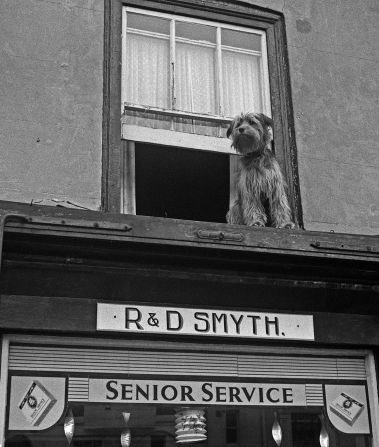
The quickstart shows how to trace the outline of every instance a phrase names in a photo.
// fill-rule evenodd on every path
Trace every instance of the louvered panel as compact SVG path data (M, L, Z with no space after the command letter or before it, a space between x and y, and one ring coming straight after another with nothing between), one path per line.
M323 392L323 388L321 384L306 384L305 389L306 387L306 405L309 406L323 406L324 401Z
M301 357L267 356L240 356L239 361L239 375L250 377L268 377L273 378L277 377L290 378L338 378L336 359L331 358Z
M88 372L127 373L129 370L129 351L82 348L58 347L42 346L44 347L23 346L11 346L10 350L9 365L9 369L22 369L46 371Z
M68 401L81 401L81 402L89 400L89 382L88 378L74 378L70 377L68 387Z
M366 369L365 362L363 358L337 358L337 366L338 370L339 378L342 378L354 380L366 380Z
M177 353L137 352L130 352L130 362L133 373L156 374L200 375L227 376L237 376L237 357L232 355L201 354L187 353Z
M268 355L246 355L181 352L167 352L85 348L68 347L34 346L25 345L21 346L10 345L9 368L32 371L56 371L117 374L162 374L181 375L278 378L321 379L349 379L364 380L366 376L364 358L307 357Z

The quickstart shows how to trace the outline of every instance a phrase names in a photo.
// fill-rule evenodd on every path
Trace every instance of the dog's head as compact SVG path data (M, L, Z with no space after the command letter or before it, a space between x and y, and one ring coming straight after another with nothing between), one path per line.
M257 153L262 152L272 139L272 130L273 120L262 113L246 113L238 116L233 120L227 132L227 137L232 139L232 146L242 155L246 155L252 153Z

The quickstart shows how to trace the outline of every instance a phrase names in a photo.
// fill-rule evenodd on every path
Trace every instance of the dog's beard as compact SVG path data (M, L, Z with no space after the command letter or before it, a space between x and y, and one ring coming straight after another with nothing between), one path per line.
M260 140L255 138L250 135L244 134L237 134L233 141L233 145L237 151L238 152L242 155L246 155L250 153L254 153L259 152L260 148Z

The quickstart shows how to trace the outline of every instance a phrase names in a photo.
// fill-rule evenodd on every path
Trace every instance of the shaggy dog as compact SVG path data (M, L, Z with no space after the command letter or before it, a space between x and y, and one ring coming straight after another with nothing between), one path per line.
M226 217L228 223L262 227L267 226L279 228L295 228L291 215L291 210L287 199L285 182L278 163L269 145L272 140L272 120L264 114L246 113L236 117L231 124L227 132L227 137L231 137L232 145L241 156L239 160L239 167L236 182L237 199L230 209Z

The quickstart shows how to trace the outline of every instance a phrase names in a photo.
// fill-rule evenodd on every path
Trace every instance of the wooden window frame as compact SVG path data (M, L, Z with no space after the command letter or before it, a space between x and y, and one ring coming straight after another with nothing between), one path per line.
M249 5L240 1L196 0L104 0L104 71L103 94L103 147L102 190L102 211L120 213L122 196L123 146L121 136L121 85L122 9L124 5L197 18L210 20L265 30L267 39L269 76L272 115L274 122L275 152L288 184L288 194L295 222L299 227L303 228L302 210L301 206L294 123L284 18L281 13Z
M123 39L122 54L124 59L127 49L127 17L128 13L146 14L145 17L160 18L170 22L170 31L166 38L170 49L168 105L164 108L145 105L130 102L124 88L127 77L127 64L122 59L121 113L132 111L139 113L151 112L155 116L165 117L168 121L173 118L180 118L198 120L221 125L229 124L235 115L226 115L223 98L222 65L222 60L226 52L232 51L257 56L259 60L259 73L262 77L260 93L261 108L256 110L271 117L271 107L269 83L267 56L266 34L264 30L248 28L230 24L184 16L175 15L153 10L147 10L126 5L123 9L123 26L122 33ZM178 108L177 103L178 90L180 86L176 70L176 52L177 44L183 43L183 38L178 38L176 28L184 23L212 27L215 33L215 43L204 44L215 51L214 68L215 77L214 81L216 110L212 112L201 113ZM129 117L125 114L122 118L122 138L131 142L148 143L162 145L176 146L191 149L211 151L233 155L237 154L231 147L230 141L225 136L226 131L219 126L217 130L217 135L204 135L196 132L188 133L173 129L151 128L129 123ZM259 37L261 46L261 50L238 49L221 43L222 33L227 30L231 30ZM205 45L199 41L196 45ZM137 31L140 35L144 31ZM138 33L134 29L133 34ZM153 37L152 32L148 36Z

